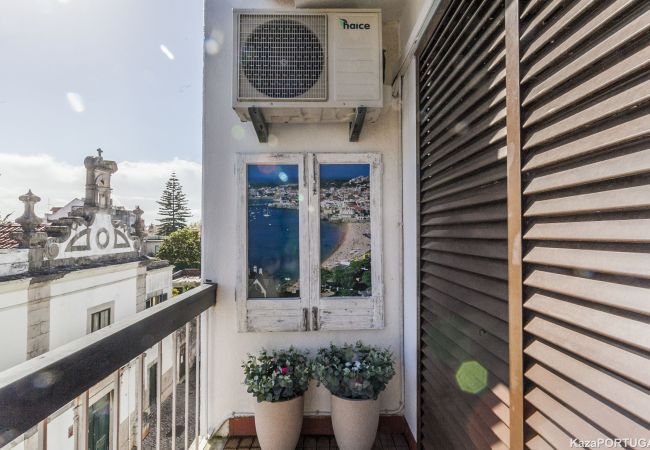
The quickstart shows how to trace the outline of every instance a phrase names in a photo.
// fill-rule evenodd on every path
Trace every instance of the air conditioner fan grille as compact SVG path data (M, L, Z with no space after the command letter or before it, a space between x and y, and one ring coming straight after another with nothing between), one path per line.
M240 16L239 95L240 99L267 99L326 100L327 96L327 21L325 15L262 15L252 14Z

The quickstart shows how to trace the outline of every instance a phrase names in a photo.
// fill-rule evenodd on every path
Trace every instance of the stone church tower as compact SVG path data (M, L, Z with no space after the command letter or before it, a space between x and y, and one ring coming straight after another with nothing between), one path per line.
M98 156L89 156L85 158L84 163L86 170L86 184L84 204L84 213L89 214L99 211L104 211L112 209L111 190L111 175L117 171L117 164L113 161L104 160L102 156L102 149L97 149Z

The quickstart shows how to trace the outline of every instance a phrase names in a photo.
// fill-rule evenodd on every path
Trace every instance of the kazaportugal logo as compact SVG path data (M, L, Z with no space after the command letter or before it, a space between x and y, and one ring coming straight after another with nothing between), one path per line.
M340 18L338 19L340 24L343 29L356 29L369 30L370 28L370 24L368 23L350 23L345 19Z

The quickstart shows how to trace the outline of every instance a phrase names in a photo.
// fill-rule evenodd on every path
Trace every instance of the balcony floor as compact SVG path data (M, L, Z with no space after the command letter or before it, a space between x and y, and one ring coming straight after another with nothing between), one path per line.
M338 449L334 436L305 436L301 437L296 450L334 450ZM406 439L401 434L395 434L379 433L376 440L373 450L403 450L409 448ZM259 443L256 437L252 436L250 437L230 437L226 442L224 449L233 450L255 450L260 449Z

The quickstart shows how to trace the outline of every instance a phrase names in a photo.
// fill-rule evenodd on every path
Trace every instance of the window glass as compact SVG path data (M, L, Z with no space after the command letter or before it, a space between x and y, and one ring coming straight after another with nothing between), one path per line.
M110 325L111 318L110 315L110 308L91 314L91 332L93 332Z
M370 216L370 164L320 164L320 211L321 295L327 297L346 296L371 296L371 239Z
M247 214L248 236L248 298L288 298L300 296L299 209L298 165L274 165L252 164L247 166L247 195L248 209Z
M88 408L88 446L89 450L109 450L110 420L110 411L111 407L110 394L107 394Z

